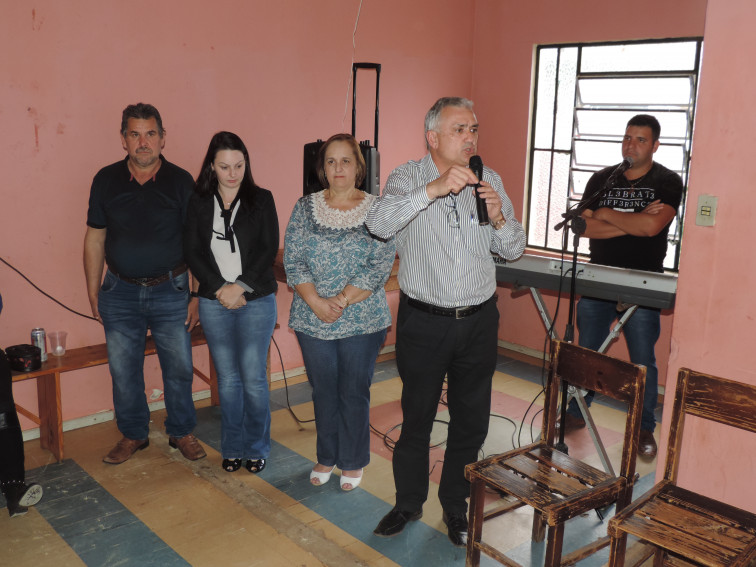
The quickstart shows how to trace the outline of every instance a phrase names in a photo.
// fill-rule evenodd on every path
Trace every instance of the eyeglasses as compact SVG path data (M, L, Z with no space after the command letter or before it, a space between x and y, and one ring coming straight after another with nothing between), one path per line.
M460 228L460 219L459 212L457 208L456 197L454 194L450 193L448 196L451 201L451 205L447 199L445 202L446 206L450 208L447 213L447 221L452 228Z

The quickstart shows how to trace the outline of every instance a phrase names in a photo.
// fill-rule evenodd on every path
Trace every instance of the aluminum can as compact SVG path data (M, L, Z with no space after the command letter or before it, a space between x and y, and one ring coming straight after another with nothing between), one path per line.
M47 360L46 345L46 334L44 328L36 328L31 331L31 344L40 348L41 355L40 360L43 362Z

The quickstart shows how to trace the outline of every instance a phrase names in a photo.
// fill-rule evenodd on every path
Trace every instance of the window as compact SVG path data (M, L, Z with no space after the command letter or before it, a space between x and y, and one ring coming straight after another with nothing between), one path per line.
M562 233L554 230L565 210L581 199L587 181L594 172L621 161L621 143L627 121L637 113L653 114L661 124L660 146L653 159L682 175L684 187L687 183L695 101L702 44L702 39L677 39L660 41L604 44L582 44L537 47L533 122L530 146L529 196L526 222L529 246L549 250L562 250ZM671 227L665 268L677 270L685 196ZM581 239L579 252L588 254L588 239Z

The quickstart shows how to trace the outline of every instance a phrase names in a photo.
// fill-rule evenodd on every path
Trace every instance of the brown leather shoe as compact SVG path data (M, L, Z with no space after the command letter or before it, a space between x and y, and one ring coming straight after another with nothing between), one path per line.
M577 417L567 413L565 421L566 425L565 430L565 434L571 433L571 432L585 427L587 422L581 417ZM556 427L557 433L561 427L561 419L556 423Z
M189 460L198 460L205 457L206 453L196 438L191 434L187 434L186 436L179 438L169 437L169 446L173 448L178 448L181 452L183 456Z
M110 464L121 464L130 458L136 451L148 447L149 443L149 439L138 440L134 440L123 437L109 453L103 458L103 462Z
M652 432L647 430L641 430L639 440L638 455L652 459L656 457L658 448Z

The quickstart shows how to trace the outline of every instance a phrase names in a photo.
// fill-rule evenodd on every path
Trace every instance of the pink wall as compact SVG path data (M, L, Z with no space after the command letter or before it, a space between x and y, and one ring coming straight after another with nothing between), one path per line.
M33 3L7 3L0 24L0 120L5 134L0 142L0 163L3 169L0 255L46 290L69 306L89 314L81 260L89 187L96 170L123 157L118 132L121 110L128 104L142 100L158 106L167 130L166 157L196 174L212 133L224 128L239 133L249 147L255 180L275 193L282 231L302 188L302 144L351 128L351 113L345 114L353 51L353 32L360 2L343 0L218 2L166 0L158 3L139 0L125 4L43 0ZM473 2L364 1L355 38L354 61L382 62L380 147L383 179L400 162L424 154L422 122L426 110L440 94L471 94ZM28 342L31 328L69 331L69 348L104 342L101 325L73 315L43 297L7 267L0 265L0 289L6 306L0 319L0 346ZM63 390L64 420L112 408L109 374L105 367L65 375ZM293 334L286 328L291 295L283 285L278 295L281 328L275 334L287 368L301 366L301 356ZM358 138L372 140L374 83L368 74L360 76ZM16 400L32 409L36 407L34 383L16 384ZM148 360L148 391L161 387L155 356ZM281 370L278 357L273 354L273 371ZM196 359L205 360L204 352L196 351Z
M630 40L634 39L703 36L706 0L671 0L663 2L643 0L629 6L595 0L565 2L557 0L540 0L536 2L501 2L497 0L477 0L476 7L473 94L481 124L481 154L486 162L500 173L518 212L524 211L530 120L531 86L534 46L540 44ZM509 288L501 288L499 306L502 314L500 339L539 350L543 349L545 331L529 293L519 293L512 297ZM662 333L656 348L661 385L666 375L673 313L665 312L662 318ZM563 300L555 328L562 337L567 319L568 305ZM624 338L612 343L608 353L623 358L628 358ZM552 315L556 305L556 294L544 294ZM634 18L631 13L644 15Z
M682 247L678 301L672 335L672 351L667 379L674 384L677 367L688 367L756 386L756 375L749 345L756 332L756 305L753 294L756 283L756 268L750 260L750 238L754 235L753 216L756 200L750 167L756 134L756 114L753 110L756 79L749 70L756 45L752 24L756 19L756 6L751 0L709 0L706 19L706 36L695 131L685 232ZM756 493L752 484L756 469L756 434L730 434L719 427L693 422L686 427L686 436L694 441L686 446L692 457L680 474L681 481L701 492L751 511L756 511ZM702 193L719 197L715 227L695 226L695 204ZM665 413L671 413L672 395L665 400Z
M250 146L256 180L275 191L282 229L300 192L302 144L349 128L350 116L344 117L357 1L329 0L238 3L222 0L210 7L196 0L153 3L137 0L125 6L72 0L63 5L47 0L33 5L7 4L0 25L0 117L5 135L0 143L3 170L0 254L61 301L87 312L81 254L89 183L98 168L122 157L117 131L120 112L126 104L143 99L160 107L168 132L166 156L195 174L210 135L221 128L237 131ZM752 282L756 275L737 245L747 233L752 192L746 170L756 128L750 102L755 80L744 72L756 47L749 25L756 13L749 0L708 0L682 0L639 0L630 8L601 0L537 0L364 1L357 34L355 60L382 62L380 147L383 179L395 165L422 154L422 117L434 99L444 94L473 95L481 124L481 154L501 174L518 211L523 211L529 119L532 51L534 44L690 36L706 35L689 202L706 192L721 197L716 227L700 229L688 219L682 251L679 291L674 318L666 315L658 352L662 374L672 385L677 368L684 365L756 384L748 351L740 346L753 332ZM756 494L747 487L754 470L755 446L737 450L742 439L721 438L715 429L692 426L696 440L693 465L682 477L694 487L755 511ZM34 291L8 268L0 265L0 286L6 305L0 323L0 346L26 342L32 326L69 330L71 347L104 341L101 326L69 314ZM64 418L69 419L110 408L110 381L106 369L93 369L65 377L63 391ZM544 333L528 296L502 299L502 339L540 349ZM290 295L283 286L279 291L279 341L287 368L302 365L296 342L286 327ZM372 138L371 109L360 106L358 138ZM17 399L34 408L34 384L17 384ZM360 104L370 108L372 83L360 77ZM154 359L149 362L148 388L160 386ZM275 356L273 371L281 369Z

